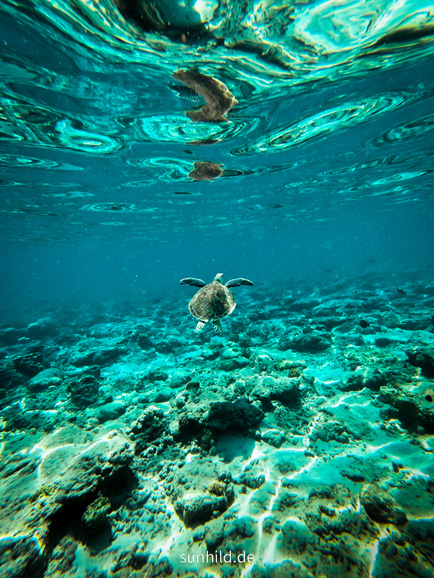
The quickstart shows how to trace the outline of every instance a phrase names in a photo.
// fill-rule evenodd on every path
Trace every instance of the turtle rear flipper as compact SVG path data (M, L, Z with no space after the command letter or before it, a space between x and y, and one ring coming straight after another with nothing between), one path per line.
M197 324L196 328L196 332L200 332L203 328L205 326L206 322L200 321Z
M222 327L220 321L221 320L213 320L212 322L214 329L218 334L222 334Z
M180 280L180 284L186 284L199 287L204 287L206 284L203 280L195 278L185 278Z
M252 286L253 286L253 282L249 281L248 279L242 278L238 278L230 280L226 283L226 287L235 287L243 285Z

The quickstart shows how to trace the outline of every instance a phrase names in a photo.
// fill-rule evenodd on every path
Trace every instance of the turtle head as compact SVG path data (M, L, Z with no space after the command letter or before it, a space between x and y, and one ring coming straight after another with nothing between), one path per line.
M213 282L217 282L222 283L223 275L224 274L220 273L216 275L213 281Z

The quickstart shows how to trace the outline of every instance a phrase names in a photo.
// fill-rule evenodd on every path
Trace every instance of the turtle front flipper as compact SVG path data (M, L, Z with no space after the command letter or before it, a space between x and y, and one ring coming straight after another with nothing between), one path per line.
M180 284L186 284L199 287L204 287L206 284L203 280L195 278L184 278L180 280Z
M230 280L226 283L226 287L235 287L243 285L252 286L253 286L253 282L249 281L248 279L242 278L238 278Z
M220 320L213 320L212 322L214 329L218 334L222 334L222 328Z
M203 328L205 326L206 322L200 321L199 321L196 327L196 332L200 332Z

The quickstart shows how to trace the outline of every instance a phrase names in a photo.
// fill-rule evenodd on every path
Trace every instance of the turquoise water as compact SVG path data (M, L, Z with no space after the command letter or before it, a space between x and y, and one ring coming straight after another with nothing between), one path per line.
M431 576L434 505L432 477L434 345L433 103L434 15L429 1L327 1L108 0L0 1L0 247L0 319L1 501L5 516L0 525L0 573L2 577L246 576L351 577ZM222 271L223 283L242 276L255 285L231 288L237 308L221 319L222 336L208 322L199 334L187 306L199 287L179 286L180 278L193 277L209 283ZM222 93L230 94L231 103L218 118L197 119ZM200 560L197 556L221 552L252 554L253 561ZM195 89L182 81L182 71L199 80ZM217 93L202 97L209 82Z

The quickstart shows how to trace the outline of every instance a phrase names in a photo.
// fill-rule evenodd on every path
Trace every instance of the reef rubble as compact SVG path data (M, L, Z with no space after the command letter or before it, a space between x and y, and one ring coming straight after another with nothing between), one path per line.
M335 284L312 292L260 286L243 294L243 305L223 321L223 336L207 330L196 335L188 314L185 297L121 311L115 302L106 304L105 320L84 304L72 321L61 311L41 311L39 316L0 327L1 462L0 467L0 575L5 578L83 578L145 578L161 576L307 577L336 576L384 578L413 575L430 577L434 572L432 545L434 537L434 406L432 399L434 330L432 311L434 285L425 284L422 294L408 282L404 294L372 284L344 290ZM203 556L220 552L253 554L253 562L207 563ZM182 561L185 554L196 555L187 563Z

